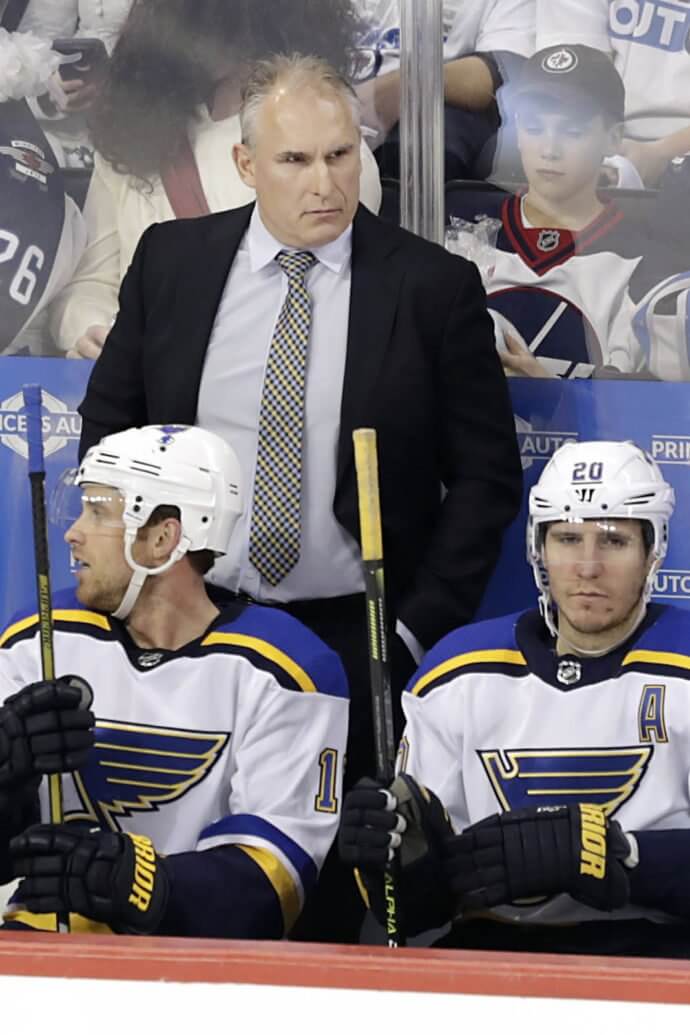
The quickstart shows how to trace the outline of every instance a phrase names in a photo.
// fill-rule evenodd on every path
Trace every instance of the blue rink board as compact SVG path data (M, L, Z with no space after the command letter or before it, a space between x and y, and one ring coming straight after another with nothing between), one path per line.
M587 382L511 379L510 386L517 422L525 479L525 496L555 449L569 439L606 438L630 438L652 453L676 491L677 505L672 523L670 548L663 570L658 574L656 598L690 607L690 385L652 382L602 381ZM81 421L76 409L84 393L92 364L85 361L5 357L0 360L0 483L4 488L4 500L0 510L0 629L6 625L13 612L33 600L35 593L25 418L21 388L26 383L40 383L44 390L43 420L47 497L64 469L75 466ZM521 514L506 534L501 557L477 617L489 617L531 606L537 597L525 557L524 536L526 509L524 502ZM70 585L69 554L62 538L64 530L49 526L52 586L54 590Z

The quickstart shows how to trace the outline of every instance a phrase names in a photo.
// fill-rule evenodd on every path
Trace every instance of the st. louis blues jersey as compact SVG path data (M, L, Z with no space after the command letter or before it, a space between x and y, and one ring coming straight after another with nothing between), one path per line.
M654 140L685 128L690 122L690 4L685 0L557 0L537 0L537 46L541 48L554 45L582 43L610 53L626 87L626 135L637 139Z
M76 673L93 686L96 742L84 769L63 777L65 822L85 821L108 830L147 835L166 858L173 877L172 894L185 895L189 902L172 902L173 912L186 917L186 929L171 933L247 937L280 936L295 921L337 831L348 709L346 681L340 659L303 625L282 611L256 606L233 605L223 611L203 636L177 651L138 649L120 621L82 607L71 590L54 597L55 663L57 675ZM37 615L30 613L13 621L0 640L0 700L41 677ZM41 788L42 819L48 821L46 788ZM220 847L226 850L211 863L209 852ZM183 868L176 886L176 859Z
M633 330L634 304L654 281L675 270L676 257L672 250L664 249L646 234L646 227L634 225L614 203L608 203L598 217L581 231L531 226L524 215L524 201L519 195L493 201L487 194L486 214L498 216L501 222L495 249L491 250L484 279L490 309L496 323L499 346L503 336L510 335L537 357L549 374L565 377L590 377L596 368L611 367L624 374L644 373L644 355Z
M615 652L598 659L556 655L550 635L537 611L503 617L455 630L432 649L402 696L406 725L400 751L400 766L441 798L457 833L491 814L528 807L589 803L600 806L627 831L674 831L690 829L690 613L679 609L651 604L640 631ZM527 906L504 906L493 912L505 919L534 924L568 923L601 919L603 914L562 895ZM615 921L642 917L663 922L673 910L635 905L631 904L610 914Z

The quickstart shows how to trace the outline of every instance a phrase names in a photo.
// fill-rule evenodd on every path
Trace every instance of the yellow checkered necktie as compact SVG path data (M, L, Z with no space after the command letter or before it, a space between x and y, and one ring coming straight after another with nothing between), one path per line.
M249 544L249 559L262 576L273 586L280 582L297 563L300 553L302 445L306 365L311 323L311 299L305 285L305 275L317 260L310 251L289 252L281 251L275 258L288 278L288 290L274 330L267 362L260 408L257 456Z

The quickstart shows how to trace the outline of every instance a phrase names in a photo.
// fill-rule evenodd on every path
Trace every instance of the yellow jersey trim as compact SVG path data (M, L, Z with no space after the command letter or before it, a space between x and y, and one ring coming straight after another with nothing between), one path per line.
M108 631L112 630L109 620L103 615L93 612L74 609L53 609L52 613L53 621L64 621L96 626ZM4 646L6 642L16 635L24 631L34 625L38 625L39 618L38 614L33 614L14 623L6 629L0 638L0 648Z
M58 929L57 917L55 913L36 914L22 909L12 910L11 907L4 913L3 920L21 923L35 930L55 933ZM114 934L112 930L108 925L94 921L75 913L69 913L69 933Z
M301 910L301 904L298 890L291 876L285 867L271 852L266 849L240 844L235 845L248 855L263 872L273 887L278 896L283 917L284 933L288 933L297 919Z
M519 650L495 649L474 651L452 657L437 666L420 678L410 691L413 695L418 696L435 680L457 669L476 664L509 664L526 666L527 662L523 654Z
M638 663L659 664L683 669L690 670L690 656L671 652L647 650L640 649L629 652L624 658L622 662L622 666Z
M264 640L244 634L234 633L212 632L202 640L202 646L211 646L215 644L245 647L258 653L280 667L295 681L302 691L312 693L317 692L317 688L307 672L285 653L278 648Z

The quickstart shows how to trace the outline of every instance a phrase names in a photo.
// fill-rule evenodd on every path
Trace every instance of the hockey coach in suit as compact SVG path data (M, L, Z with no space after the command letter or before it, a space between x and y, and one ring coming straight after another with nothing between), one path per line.
M244 90L241 118L243 139L233 152L241 176L257 193L257 204L201 218L154 225L144 233L121 289L119 314L92 374L82 405L81 453L107 433L144 424L195 423L223 435L237 450L250 491L247 511L234 532L227 559L210 577L225 589L286 607L341 654L350 680L352 701L346 785L373 768L368 668L352 433L359 425L377 428L394 684L398 697L422 652L446 632L472 618L498 554L502 533L517 512L521 496L521 471L510 402L478 273L474 265L374 216L359 204L359 112L350 85L318 58L280 56L256 66Z

